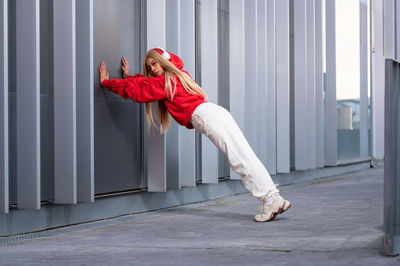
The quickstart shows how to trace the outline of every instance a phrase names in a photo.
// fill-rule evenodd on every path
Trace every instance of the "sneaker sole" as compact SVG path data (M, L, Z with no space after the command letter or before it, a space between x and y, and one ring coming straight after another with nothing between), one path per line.
M281 214L288 210L291 206L291 203L285 200L284 205L280 208L279 209L277 214Z
M279 208L277 212L273 212L269 218L265 220L262 220L258 221L255 219L253 219L257 222L267 222L271 221L276 218L277 215L280 214L284 213L286 211L292 206L290 202L286 201L285 201L283 206Z

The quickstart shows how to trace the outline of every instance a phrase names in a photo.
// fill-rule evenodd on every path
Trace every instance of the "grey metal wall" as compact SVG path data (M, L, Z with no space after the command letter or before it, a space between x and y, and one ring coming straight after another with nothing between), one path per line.
M52 11L53 5L51 0L42 0L40 7L40 22L41 28L40 43L41 59L40 57L42 71L40 73L41 84L40 89L40 109L41 129L41 167L42 171L41 178L41 200L52 200L54 197L54 153L53 114L53 36L53 24ZM16 1L9 0L8 4L9 26L9 85L9 149L10 153L9 172L10 187L9 185L10 204L17 204L17 134L16 130L17 124L16 114L17 110L16 101L16 88L17 84L16 67Z
M141 123L141 105L128 99L123 99L101 87L98 77L98 70L94 75L95 84L94 106L95 156L95 194L141 188L143 187L142 165L143 161ZM94 66L97 67L101 61L106 61L109 74L113 78L121 78L121 57L125 56L130 64L130 73L141 73L141 23L142 9L140 0L118 0L114 1L102 0L95 0L94 5Z
M258 156L272 174L289 172L291 165L300 170L311 169L329 164L335 164L336 130L330 131L327 137L329 155L324 163L322 95L322 30L320 26L323 12L327 12L327 39L334 43L334 15L333 1L327 0L326 10L322 10L321 0L173 0L169 1L157 0L73 0L66 2L52 0L34 1L31 10L22 4L24 0L8 0L9 32L8 38L9 106L9 175L1 180L9 180L10 202L27 208L40 208L40 199L62 203L92 202L95 195L146 188L151 192L164 192L168 189L183 189L196 186L200 182L204 184L217 183L219 177L238 179L237 175L230 171L226 159L205 136L198 136L195 144L195 133L173 123L170 132L164 135L146 132L144 122L143 106L113 94L100 86L97 68L101 61L106 61L111 78L121 78L121 56L129 59L132 74L141 72L142 59L146 50L160 45L183 57L185 67L209 95L209 100L229 109ZM330 127L335 127L335 91L334 54L330 50L327 57L327 115ZM22 43L39 44L40 50L28 49L27 53L36 70L28 77L20 76L18 69L23 69L25 61L17 54L24 52ZM56 147L65 147L67 157L72 163L68 171L60 171L64 154ZM40 86L39 100L34 97L18 104L18 90L23 100L24 93L35 93ZM28 132L39 133L41 137L35 138L23 131L31 114L35 118ZM17 175L18 170L26 170L18 156L30 163L29 175ZM69 61L64 70L70 79L63 83L63 69L58 62L64 58ZM67 131L65 143L55 131L63 128ZM65 109L68 122L71 126L59 120ZM66 201L58 199L64 190L69 193ZM33 21L34 29L30 32L23 27ZM30 136L28 146L23 146L26 136ZM70 99L62 102L63 91ZM62 10L60 3L67 5L68 9ZM32 186L24 186L25 181L31 182ZM30 152L28 157L24 152L24 147ZM94 133L94 145L90 144ZM32 206L26 203L33 199ZM63 180L68 187L63 187Z
M218 67L218 104L229 110L229 90L230 92L229 84L230 86L229 79L229 0L218 0ZM226 178L230 176L230 167L225 155L223 152L219 151L218 158L219 163L218 166L218 177L222 178Z

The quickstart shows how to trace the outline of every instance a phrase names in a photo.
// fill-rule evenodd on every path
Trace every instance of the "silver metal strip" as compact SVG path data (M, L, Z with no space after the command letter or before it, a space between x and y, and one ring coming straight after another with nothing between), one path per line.
M330 166L337 166L337 122L336 99L336 47L335 20L336 22L335 13L336 15L335 6L335 0L326 0L325 13L326 11L326 138L325 142L326 144L325 165Z
M397 0L384 0L384 43L385 47L384 48L384 52L385 58L387 58L394 59L396 55L396 51L395 42L396 38L395 27L395 17L396 19L395 13L396 9L395 8L395 1Z
M244 53L245 49L244 38L244 0L230 0L229 5L229 63L230 91L229 95L230 111L236 122L241 129L244 130L244 124L245 120L244 118L245 110L244 106L245 92L245 57ZM230 179L236 180L242 178L230 168Z
M307 115L307 143L308 145L306 151L307 156L303 156L307 158L307 169L316 169L316 106L315 75L315 0L306 0L306 33L307 39L306 43L307 51L307 104L305 108Z
M309 130L306 126L308 122L308 114L307 105L308 107L307 88L308 83L307 74L307 60L307 31L306 8L306 0L300 0L296 1L293 1L294 31L294 81L293 83L294 107L294 165L296 170L306 170L308 167L308 156L303 155L307 153L308 147L308 138Z
M369 140L368 123L369 125L368 104L368 52L367 42L368 44L367 31L367 14L368 10L367 5L367 0L362 0L359 2L360 20L360 24L359 26L360 34L359 38L360 46L360 158L367 158L370 156L369 151L369 147L370 145Z
M315 107L316 115L316 167L321 168L324 166L324 108L323 85L323 54L322 47L323 43L322 38L323 38L322 25L322 0L316 0L315 3L315 82L316 98L315 102L316 108Z
M169 130L166 135L166 168L167 189L180 189L181 185L180 178L181 180L180 171L180 151L179 147L180 141L180 131L179 129L180 125L171 119L171 126ZM179 55L180 40L180 0L172 0L166 2L166 49L174 53Z
M399 180L400 182L399 172L400 146L399 139L400 134L399 115L399 106L398 104L400 95L399 91L400 85L400 66L399 62L390 59L386 59L385 65L385 154L384 177L384 205L383 228L384 234L383 249L383 253L387 255L395 256L400 254L400 217L399 213L400 189Z
M372 37L372 63L371 61L372 69L372 81L371 98L372 128L372 156L377 159L384 159L384 102L385 70L384 52L383 9L383 0L375 0L373 10L373 24L372 26L374 30Z
M277 90L276 99L277 109L276 113L277 127L277 172L282 173L290 173L290 126L289 85L290 74L289 61L289 0L280 0L276 2L276 68L277 72L276 77L276 86Z
M266 166L268 159L268 153L266 133L270 130L268 126L267 113L267 42L267 33L266 29L267 25L267 13L266 0L257 0L256 11L257 35L256 33L257 43L257 47L256 51L257 59L257 85L256 98L257 112L256 110L258 127L254 128L257 132L257 150L256 148L257 155L261 162Z
M277 111L276 102L276 36L275 32L276 28L275 7L275 0L267 0L267 25L266 29L267 37L267 102L267 123L269 129L266 134L267 142L268 157L266 167L270 174L276 174L277 162L277 146L276 139L277 141L276 120L276 109Z
M17 202L18 208L25 209L40 209L40 175L41 171L40 166L40 26L39 22L40 4L40 0L30 1L16 0L16 78L18 82L16 87L17 95Z
M78 202L94 202L94 82L93 39L93 0L80 0L76 2L76 58L76 75L77 81L76 86L77 130L77 198Z
M218 57L217 53L218 49L217 40L218 42L217 29L217 1L209 0L202 0L199 4L201 20L201 66L201 85L208 95L209 101L216 103L218 103ZM202 183L218 183L218 148L204 135L202 135L201 146L202 144L201 150L202 154L201 156L202 166L201 175Z
M167 149L166 144L166 134L161 135L154 127L148 134L147 156L148 158L147 167L148 189L149 192L165 192L167 188L166 175L167 170L166 153ZM156 47L165 47L166 41L166 36L165 1L161 0L152 0L146 2L146 22L147 50Z
M184 38L180 38L179 54L184 62L184 69L195 79L195 4L195 0L180 0L180 7L179 11L180 21L180 36L184 36ZM181 186L193 187L196 185L195 144L195 130L188 130L183 127L179 127L179 161Z
M54 143L55 183L55 203L73 204L77 204L77 179L76 114L76 39L75 22L76 11L75 0L67 1L58 0L53 2L54 30Z
M248 142L256 154L258 150L257 135L258 128L257 117L258 110L257 101L257 72L258 68L257 63L257 21L257 9L256 0L251 1L246 1L244 8L244 44L245 48L244 52L245 60L244 59L245 67L245 87L241 89L244 90L244 113L245 117L244 122L244 130L243 132Z
M0 213L9 213L9 151L8 140L9 142L8 133L8 69L8 0L0 0L0 12L1 16L0 27L0 80L2 89L0 93L0 114Z

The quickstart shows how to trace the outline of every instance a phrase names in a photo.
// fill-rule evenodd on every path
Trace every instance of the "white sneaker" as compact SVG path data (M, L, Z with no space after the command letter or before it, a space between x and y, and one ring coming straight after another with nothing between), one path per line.
M285 200L278 194L265 199L260 207L259 212L253 219L257 222L265 222L273 220L277 215L282 213L289 209L291 207L291 203L289 201Z

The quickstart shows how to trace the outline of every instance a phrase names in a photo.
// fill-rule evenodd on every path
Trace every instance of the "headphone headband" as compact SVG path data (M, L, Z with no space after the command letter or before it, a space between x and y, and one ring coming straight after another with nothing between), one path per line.
M170 60L171 57L169 53L164 49L160 47L155 48L158 49L162 51L163 53L162 52L162 57L167 60Z

